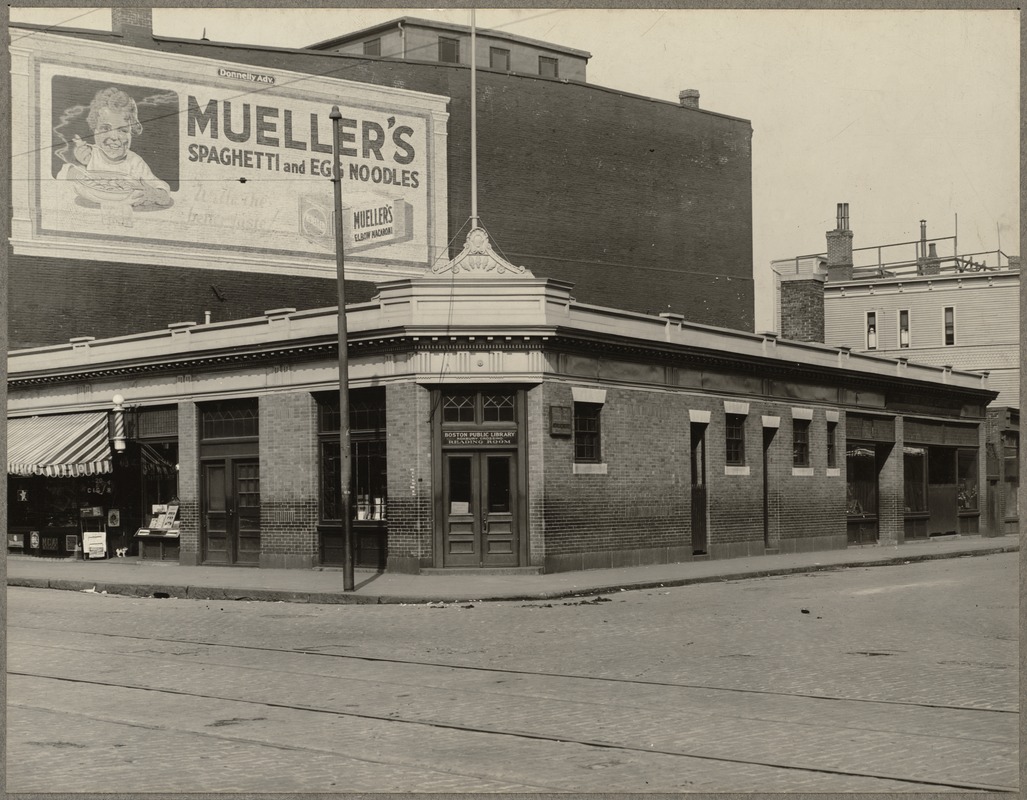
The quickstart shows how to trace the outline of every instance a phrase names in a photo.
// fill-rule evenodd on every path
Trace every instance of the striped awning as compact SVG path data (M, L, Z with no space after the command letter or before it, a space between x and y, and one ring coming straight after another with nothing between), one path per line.
M65 477L110 473L112 469L112 458L109 440L107 412L87 413L8 419L8 473L16 475L44 475L54 477Z

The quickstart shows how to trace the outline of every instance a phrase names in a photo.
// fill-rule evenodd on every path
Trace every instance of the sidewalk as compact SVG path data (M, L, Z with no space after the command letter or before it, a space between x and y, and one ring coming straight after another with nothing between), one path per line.
M536 575L512 575L469 573L446 575L414 575L356 570L354 592L343 592L341 569L266 569L231 567L191 566L139 560L135 558L94 561L43 559L22 555L7 556L7 584L11 586L104 592L122 595L224 600L255 600L334 604L353 603L371 604L524 600L539 600L614 592L623 590L665 587L844 568L876 566L1019 551L1019 536L992 538L954 537L893 546L856 547L843 550L765 556Z

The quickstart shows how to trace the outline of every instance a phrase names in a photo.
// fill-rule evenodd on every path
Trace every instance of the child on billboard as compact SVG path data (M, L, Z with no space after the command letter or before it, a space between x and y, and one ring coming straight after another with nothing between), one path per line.
M132 206L149 206L166 207L172 204L169 184L155 176L143 158L131 150L132 136L141 134L143 129L138 117L136 102L125 92L113 86L98 91L90 104L87 123L93 134L91 143L84 141L77 135L73 137L73 155L78 164L67 166L59 177L69 177L76 181L80 196L95 202L129 201Z

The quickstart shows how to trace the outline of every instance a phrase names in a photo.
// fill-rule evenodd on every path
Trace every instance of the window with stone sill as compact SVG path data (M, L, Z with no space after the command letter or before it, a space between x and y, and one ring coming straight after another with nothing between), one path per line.
M797 467L802 468L810 466L810 455L809 440L810 420L802 419L793 419L793 467Z
M601 459L601 419L602 404L579 402L575 402L573 414L574 440L574 461L580 463L599 463Z
M725 430L726 462L727 466L745 466L745 415L737 414L727 414Z

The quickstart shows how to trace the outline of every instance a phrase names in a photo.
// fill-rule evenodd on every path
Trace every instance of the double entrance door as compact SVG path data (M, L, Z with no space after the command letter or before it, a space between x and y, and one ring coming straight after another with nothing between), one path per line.
M445 567L504 567L517 566L519 562L519 527L517 466L516 451L473 451L447 452L443 454L443 488L443 558Z
M258 459L248 458L205 460L201 463L202 484L201 491L201 522L203 538L203 558L205 563L222 564L259 565L260 552L260 483Z

